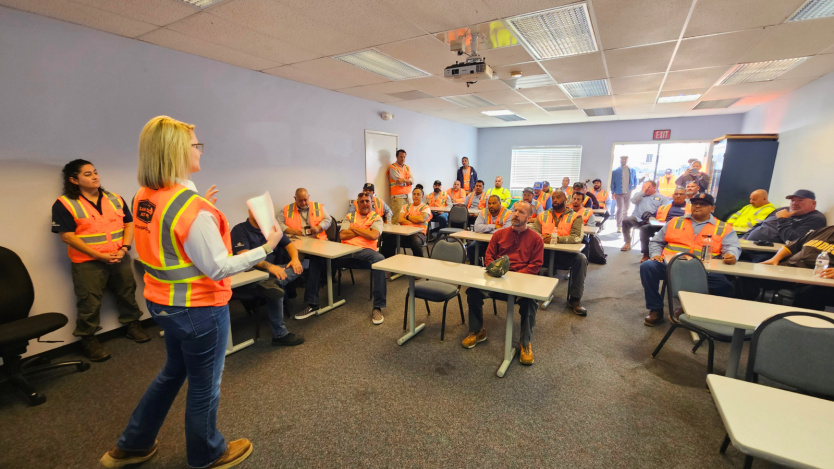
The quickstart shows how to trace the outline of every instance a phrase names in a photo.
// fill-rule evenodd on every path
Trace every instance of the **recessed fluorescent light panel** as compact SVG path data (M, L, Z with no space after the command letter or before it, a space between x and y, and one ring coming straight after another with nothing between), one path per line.
M495 104L487 100L482 98L475 95L469 94L471 95L464 95L441 97L445 100L469 108L476 108L481 107L494 106Z
M734 104L742 98L733 98L731 99L712 100L706 101L702 101L697 104L692 110L710 109L714 109L727 108Z
M594 52L598 50L588 13L587 4L583 2L543 11L518 16L507 19L506 21L522 41L528 50L535 58L542 60Z
M669 96L661 97L657 100L657 104L686 102L698 100L701 96L701 94L694 94L690 95L685 95Z
M805 61L807 57L798 58L760 62L739 64L733 67L728 75L717 84L721 85L744 83L770 81L775 79Z
M181 0L184 1L184 2L200 8L205 8L212 5L220 2L224 0Z
M572 105L564 105L562 106L555 106L543 107L544 110L550 112L566 111L571 110L576 110L577 108L576 106Z
M608 116L615 115L614 109L611 107L604 108L583 109L584 113L589 117Z
M512 115L507 115L493 116L504 121L510 122L517 121L523 121L527 120L523 118L522 117L515 114L510 114Z
M372 49L362 51L334 56L333 58L344 62L359 68L382 76L394 81L430 76L431 75L408 64L395 59Z
M786 21L788 22L801 21L834 16L834 1L830 0L808 0Z
M507 110L497 110L493 111L484 111L481 113L490 116L495 117L500 116L511 115L515 114L511 111Z
M549 75L544 74L540 75L536 75L511 79L501 80L513 89L523 89L555 85L557 84Z
M562 88L569 94L571 98L576 98L602 96L610 95L610 93L606 79L601 80L587 81L561 84Z

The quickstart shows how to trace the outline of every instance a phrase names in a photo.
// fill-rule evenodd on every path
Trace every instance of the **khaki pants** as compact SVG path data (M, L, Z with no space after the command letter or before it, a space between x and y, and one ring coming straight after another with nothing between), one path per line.
M142 313L137 304L135 298L136 284L131 267L131 260L129 256L125 256L121 262L114 264L106 264L99 261L91 261L72 264L72 276L77 302L77 311L76 328L72 335L77 336L89 336L94 334L99 330L101 302L105 288L111 291L116 297L120 323L125 324L141 319Z
M393 224L399 224L398 218L400 213L402 210L403 206L407 205L408 201L407 197L392 197L391 202L391 209L393 213L393 220L390 222Z

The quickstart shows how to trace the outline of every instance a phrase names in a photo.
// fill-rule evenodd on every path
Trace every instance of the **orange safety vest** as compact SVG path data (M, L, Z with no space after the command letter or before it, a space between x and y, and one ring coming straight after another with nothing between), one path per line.
M574 187L570 186L565 190L564 191L567 197L571 197L573 193L573 188ZM560 189L561 191L561 188Z
M471 170L472 170L471 166L462 169L463 177L463 182L462 186L463 190L468 191L472 190L472 185L470 184L471 176Z
M424 204L418 205L409 204L411 205L404 206L403 209L407 216L423 216L423 210L428 206ZM426 234L429 221L431 220L431 213L430 218L421 223L415 223L410 220L406 220L406 222L399 224L404 225L418 226L422 228L421 233Z
M441 191L436 197L434 192L429 193L427 197L427 202L430 207L444 207L448 205L448 195L444 192Z
M488 199L484 191L480 196L479 202L477 207L479 210L485 208ZM465 204L467 209L471 209L472 201L473 203L475 193L473 192L467 195Z
M540 195L536 198L534 194L534 200L538 201L543 207L546 205L545 200L547 199L548 195L548 194L543 191L540 191Z
M303 221L297 208L295 202L284 207L283 211L285 223L289 228L303 231ZM318 226L324 218L323 213L323 205L315 202L308 202L308 222L310 227ZM325 231L320 231L315 237L322 240L327 240L327 235Z
M457 191L455 191L451 188L447 190L447 194L452 200L453 204L463 204L466 196L466 192L464 189L460 189Z
M589 192L590 192L597 198L598 204L600 209L606 209L605 202L608 196L608 192L601 188L599 192L593 189L590 189Z
M121 199L118 194L102 191L101 215L91 204L82 196L77 199L72 199L66 196L57 198L71 213L76 224L75 234L89 247L94 250L103 253L115 252L123 246L124 226L123 218L125 216ZM73 263L81 263L96 260L92 257L79 251L68 245L68 255ZM85 203L90 206L85 207Z
M218 229L228 252L232 256L230 229L226 216L205 199L182 185L176 184L172 188L156 190L143 187L139 189L134 201L136 251L144 267L144 298L159 305L190 307L221 306L226 305L231 297L231 278L215 281L205 275L194 265L185 252L184 244L192 224L200 211L205 209L219 221Z
M543 208L542 203L535 199L530 203L532 208L532 213L530 217L528 219L528 223L531 223L535 221L539 207Z
M380 215L373 211L369 212L368 216L364 217L357 211L351 214L348 214L346 218L350 223L351 228L369 229L375 221L380 218ZM346 240L342 240L342 244L348 244L372 250L377 250L377 246L378 240L370 240L357 235L356 237Z
M538 215L538 220L542 228L542 236L552 234L555 228L557 236L569 236L576 213L572 211L566 217L564 212L559 221L557 228L556 224L556 220L551 209Z
M378 198L374 196L373 199L373 211L377 213L381 217L385 216L384 207L382 201ZM359 210L358 204L358 200L354 200L353 205L355 209L357 213Z
M400 185L396 180L391 178L390 169L395 169L403 179L411 179L412 175L409 167L406 165L399 166L398 163L394 163L389 166L388 176L390 188L390 194L393 196L410 194L412 190L412 186L410 184L406 185Z
M583 225L587 225L587 223L590 217L593 212L592 209L588 208L584 208L581 214L583 221ZM574 212L577 213L579 212Z
M672 206L672 203L659 207L656 214L656 218L658 221L665 222L667 218L669 212ZM691 214L691 204L686 202L685 207L685 214Z
M486 225L495 225L495 229L499 229L503 227L510 222L510 211L505 208L506 207L501 206L500 210L498 215L494 217L490 214L489 210L485 208L480 213L484 220Z
M695 237L691 219L683 217L675 217L667 224L665 237L666 245L663 250L663 257L670 257L680 253L690 253L697 257L701 255L701 248L704 240L707 235L712 235L712 256L716 257L721 255L722 239L729 233L733 231L732 226L722 221L718 221L718 225L709 224L703 227L697 237Z
M673 177L668 180L666 178L663 174L660 178L658 182L658 192L667 197L671 198L677 186L676 183L676 178Z

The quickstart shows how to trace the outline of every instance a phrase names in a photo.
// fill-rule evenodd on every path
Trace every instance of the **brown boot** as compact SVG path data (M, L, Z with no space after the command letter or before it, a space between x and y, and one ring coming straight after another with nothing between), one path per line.
M101 460L102 465L107 468L119 468L128 465L138 464L146 461L156 454L158 446L158 441L156 441L151 449L143 451L126 451L115 446L102 457Z
M520 355L519 360L521 364L528 366L534 364L534 358L531 345L529 342L526 347L523 344L519 344L520 350Z
M568 299L568 305L576 315L585 317L587 314L587 310L581 304L580 299Z
M660 325L664 322L663 311L651 310L644 320L644 323L646 326L653 327Z
M253 444L247 439L238 439L227 444L227 449L219 459L205 469L226 469L237 465L244 461L253 451Z
M109 359L111 356L101 345L95 336L91 335L82 338L82 352L91 362L100 362Z
M487 340L487 334L485 328L483 328L476 333L470 332L466 338L462 342L462 346L465 348L473 348L476 344Z
M144 343L150 341L151 337L145 332L141 325L140 321L136 320L128 324L126 336L129 339L133 340L138 343Z
M629 251L633 248L632 247L630 243L625 243L623 247L622 246L621 251L625 251L623 252Z
M679 317L683 314L685 314L682 308L679 307L674 309L673 316L674 322L680 322Z

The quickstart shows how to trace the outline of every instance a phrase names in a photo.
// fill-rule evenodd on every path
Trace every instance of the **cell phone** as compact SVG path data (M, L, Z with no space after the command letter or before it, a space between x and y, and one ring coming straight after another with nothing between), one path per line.
M311 230L310 226L304 226L303 228L303 232L305 236L309 236L311 234Z
M774 246L774 243L765 241L763 240L759 240L754 242L754 244L757 246L772 247Z

